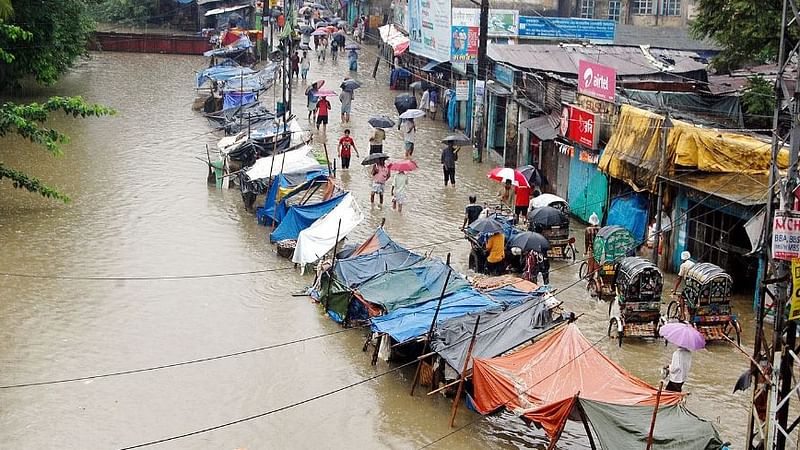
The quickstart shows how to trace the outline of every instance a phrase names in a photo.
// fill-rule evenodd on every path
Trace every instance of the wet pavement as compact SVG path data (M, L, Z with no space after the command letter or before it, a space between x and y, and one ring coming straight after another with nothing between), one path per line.
M193 72L207 64L202 57L96 53L53 88L36 90L28 100L55 94L78 96L119 109L118 117L77 121L59 117L52 123L73 138L62 159L54 159L16 138L0 154L5 163L34 173L72 196L72 204L59 205L0 184L0 272L45 275L28 278L0 276L0 385L76 377L162 365L286 342L339 330L310 299L290 296L313 281L292 269L229 277L152 280L67 280L46 276L147 277L225 273L288 267L268 242L267 231L243 206L237 190L218 191L206 185L205 145L217 142L204 118L189 109L194 99ZM387 371L388 364L371 365L362 350L363 332L355 330L237 357L141 373L69 383L0 390L0 439L8 448L118 448L181 434L275 409ZM250 421L162 444L162 448L419 448L450 433L447 424L451 402L440 397L408 396L413 371L401 370L325 398ZM450 251L455 269L466 271L468 248L459 231L468 194L475 193L481 202L494 197L499 187L485 177L492 164L475 164L467 150L460 152L456 187L443 188L438 141L449 132L441 120L419 119L415 155L421 169L410 175L409 198L403 214L369 205L368 169L356 164L338 174L344 188L354 192L367 218L349 238L352 243L365 238L386 218L386 231L401 244L442 258ZM750 394L729 394L739 374L748 367L745 357L727 345L714 345L696 354L688 385L688 409L716 423L724 438L742 448ZM668 362L673 349L660 342L630 339L621 348L606 338L607 304L590 299L574 265L554 261L551 282L567 308L583 314L577 322L584 334L612 359L642 379L657 385L660 368ZM483 419L461 408L456 424L474 423L430 448L546 448L545 435L507 414ZM362 155L368 153L369 115L395 112L385 63L373 80L374 48L361 51L360 72L353 76L364 86L356 91L350 128ZM312 63L310 79L325 79L335 89L347 72L346 57L334 62ZM339 101L335 97L327 136L315 136L316 149L325 141L331 153L343 127L338 117ZM734 304L744 330L743 343L752 344L751 300L743 297ZM558 448L589 447L581 427L571 424ZM395 158L403 155L401 133L389 129L385 151ZM293 105L306 126L302 83L295 84ZM572 230L581 249L582 225L575 223Z

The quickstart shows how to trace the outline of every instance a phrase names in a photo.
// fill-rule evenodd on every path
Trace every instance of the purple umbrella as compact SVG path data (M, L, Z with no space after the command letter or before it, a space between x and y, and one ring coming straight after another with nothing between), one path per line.
M680 322L674 322L663 325L659 330L659 335L669 342L677 346L685 348L693 351L705 348L705 339L699 331L691 325Z

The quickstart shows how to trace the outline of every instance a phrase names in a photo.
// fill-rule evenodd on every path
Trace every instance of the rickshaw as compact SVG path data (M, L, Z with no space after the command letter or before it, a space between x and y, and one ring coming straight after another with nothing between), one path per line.
M661 314L661 297L663 285L663 277L657 267L652 262L640 257L625 257L616 264L616 278L614 284L616 291L615 299L609 304L609 319L608 336L617 339L620 346L624 337L658 337L658 331L662 323Z
M711 263L697 263L688 272L685 277L683 291L678 295L678 299L670 302L667 311L667 319L673 319L684 320L692 324L705 337L706 341L733 339L735 333L735 343L740 344L741 328L736 315L731 311L732 278L721 268Z
M528 230L542 234L550 242L550 249L547 253L547 257L550 259L558 258L570 260L574 262L576 258L575 238L569 236L569 216L561 210L548 206L532 209L528 214Z
M636 242L632 234L624 228L617 226L606 226L599 230L593 242L593 254L588 256L594 260L596 270L592 273L585 273L588 278L587 290L592 297L596 297L602 300L613 300L615 296L614 278L616 273L616 261L632 253L636 246Z
M487 234L482 230L475 230L472 224L464 229L465 237L470 244L471 248L468 263L468 267L479 273L486 273L487 269L486 264L487 253L485 249ZM499 225L508 243L513 235L519 231L514 227L513 218L514 220L513 212L506 206L501 204L493 205L484 204L484 211L480 216L494 219Z

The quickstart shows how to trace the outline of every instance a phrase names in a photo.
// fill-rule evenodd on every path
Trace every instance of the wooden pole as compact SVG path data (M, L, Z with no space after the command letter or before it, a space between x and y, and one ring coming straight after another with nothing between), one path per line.
M379 352L380 347L382 343L382 339L384 338L384 334L382 333L378 335L376 342L374 351L372 356L371 365L375 366L377 363Z
M333 249L333 254L331 268L332 270L335 265L336 261L336 254L337 254L339 238L341 226L341 217L338 222L335 243Z
M323 142L323 147L325 154L326 159L326 163L328 170L329 174L333 175L331 164L327 147L327 143Z
M472 353L474 346L481 317L478 315L474 328L462 369L455 399L452 406L451 415L449 423L451 429L454 425L455 419L464 387L465 380L469 362L472 357Z
M656 399L656 403L653 412L650 426L647 438L647 443L646 450L652 450L654 428L655 426L661 394L664 386L664 382L665 381L661 380L657 394Z
M448 252L446 262L448 270L445 281L438 301L436 310L427 334L427 338L423 347L423 354L427 353L429 344L431 340L441 306L449 281L452 271L450 268L450 260L451 254ZM415 391L416 386L420 378L422 366L425 361L420 360L417 366L411 389L410 395L413 396Z
M272 230L274 231L276 223L277 215L277 207L279 203L279 192L280 186L278 186L276 190L276 195L274 204L273 217L274 215L271 225ZM279 174L283 173L285 162L285 157L286 153L284 151L281 166ZM274 162L274 156L273 159Z

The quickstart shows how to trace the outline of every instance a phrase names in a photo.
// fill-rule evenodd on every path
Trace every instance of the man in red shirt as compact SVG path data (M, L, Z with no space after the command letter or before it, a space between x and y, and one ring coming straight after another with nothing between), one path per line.
M530 195L531 189L527 186L516 186L515 205L515 218L518 223L519 221L520 215L522 216L524 221L526 218L530 200Z
M323 127L322 132L325 133L327 128L328 120L328 116L331 105L326 97L320 97L320 99L317 103L317 114L316 127L318 131L321 124Z
M350 162L351 156L351 150L355 152L357 157L361 157L358 152L354 141L350 135L350 130L345 128L344 135L339 140L338 150L338 154L341 160L342 169L349 169Z

